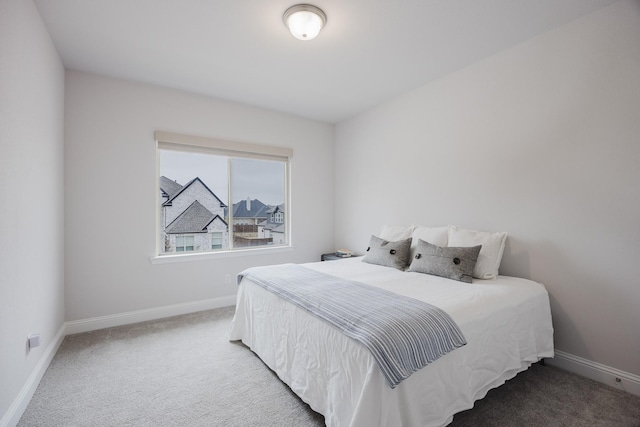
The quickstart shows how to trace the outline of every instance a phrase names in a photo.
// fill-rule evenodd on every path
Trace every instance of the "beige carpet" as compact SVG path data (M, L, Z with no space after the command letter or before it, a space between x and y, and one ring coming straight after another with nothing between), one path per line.
M234 308L224 308L154 321L80 334L66 337L20 421L19 426L324 426L324 419L296 396L244 345L228 342L228 331ZM472 409L456 416L452 426L640 426L640 398L551 367L535 365L503 386L491 392Z

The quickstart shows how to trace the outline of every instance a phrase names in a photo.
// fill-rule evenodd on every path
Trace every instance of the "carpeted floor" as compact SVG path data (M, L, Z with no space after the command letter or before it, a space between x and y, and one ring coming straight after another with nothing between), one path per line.
M228 331L234 308L229 307L154 321L74 335L66 337L20 421L19 426L311 426L324 426L324 419L296 396L245 345L228 342ZM451 426L640 426L640 398L555 368L535 365L498 389L493 390L472 409L456 415Z

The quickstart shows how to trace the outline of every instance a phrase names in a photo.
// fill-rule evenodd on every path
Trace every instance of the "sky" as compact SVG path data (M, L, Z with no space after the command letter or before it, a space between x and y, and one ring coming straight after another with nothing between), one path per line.
M258 200L268 205L276 205L284 203L285 166L283 162L253 159L234 158L232 162L233 203L249 198ZM228 165L227 157L206 154L160 150L159 172L161 176L165 176L183 185L198 176L224 203L228 205L228 187L227 183L228 175L227 169Z

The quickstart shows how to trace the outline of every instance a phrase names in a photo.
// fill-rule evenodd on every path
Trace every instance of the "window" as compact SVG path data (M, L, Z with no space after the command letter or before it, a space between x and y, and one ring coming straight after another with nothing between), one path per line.
M211 249L222 249L223 236L223 232L214 232L210 234Z
M289 160L292 154L290 149L284 148L215 140L156 131L159 176L157 193L159 210L158 221L158 255L165 255L178 252L194 252L227 251L290 244L288 226Z
M175 246L176 252L189 252L194 251L194 235L176 235L175 240L176 241Z

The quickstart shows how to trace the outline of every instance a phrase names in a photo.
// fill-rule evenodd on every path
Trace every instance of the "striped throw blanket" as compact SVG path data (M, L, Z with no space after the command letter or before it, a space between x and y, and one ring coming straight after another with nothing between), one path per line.
M303 309L342 331L347 336L357 341L370 351L392 389L414 372L449 352L467 343L459 328L447 313L432 305L365 284L332 276L292 263L273 266L248 268L238 276L238 285L244 277Z

